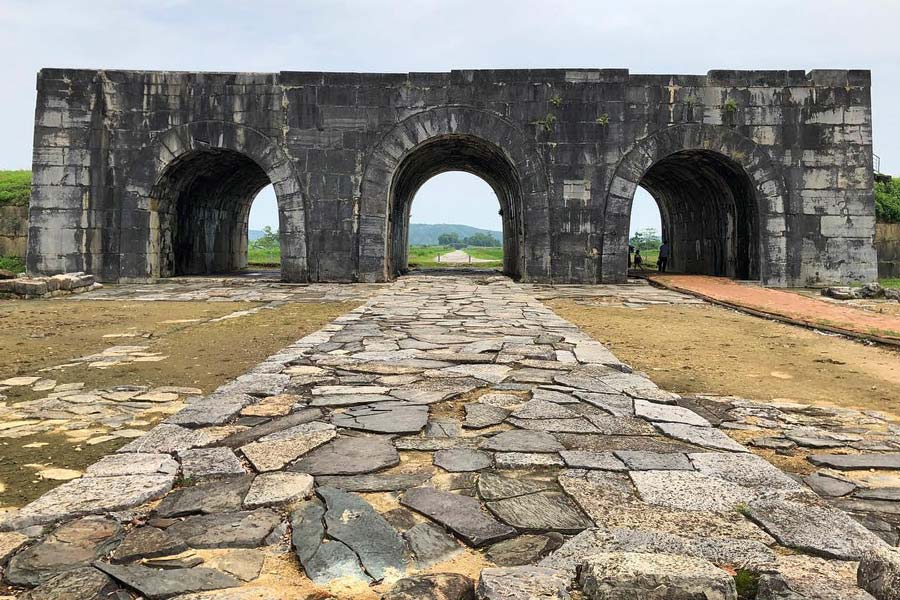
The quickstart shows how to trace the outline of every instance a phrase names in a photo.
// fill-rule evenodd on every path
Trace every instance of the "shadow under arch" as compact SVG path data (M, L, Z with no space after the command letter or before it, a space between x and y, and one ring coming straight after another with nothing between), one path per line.
M601 279L604 283L621 283L627 278L628 238L634 192L640 184L653 196L659 206L663 224L663 236L669 240L672 252L671 267L678 271L758 280L767 285L782 286L787 284L788 272L787 240L788 224L784 209L787 195L783 178L766 152L751 140L726 127L696 124L686 124L666 128L638 141L618 163L610 184L603 219L603 237Z
M500 202L504 234L504 272L515 278L548 280L551 272L548 184L542 162L525 135L516 126L495 114L469 107L452 106L417 113L400 122L379 141L367 160L359 197L357 269L361 281L383 281L392 279L406 267L410 207L416 191L431 177L446 171L465 171L484 179L492 188Z
M246 265L247 228L250 206L257 193L268 184L272 184L278 205L282 280L305 283L308 279L306 233L306 210L299 179L289 158L271 138L250 127L215 121L202 121L178 126L157 135L144 160L150 160L156 169L155 184L146 193L149 199L151 235L147 270L152 277L230 272Z

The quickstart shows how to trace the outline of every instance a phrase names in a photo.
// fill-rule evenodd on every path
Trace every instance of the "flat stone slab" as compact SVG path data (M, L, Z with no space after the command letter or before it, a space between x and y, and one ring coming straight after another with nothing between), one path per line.
M532 399L521 406L514 411L510 416L520 419L557 419L574 418L579 416L577 413L567 408L563 405L544 400L540 400Z
M479 402L466 404L465 409L466 416L462 427L474 429L481 429L497 425L503 422L509 416L510 411L504 408Z
M512 537L516 533L515 529L496 520L483 511L479 500L470 497L425 487L409 489L401 498L401 504L427 516L455 532L469 545L478 547Z
M843 560L859 560L864 553L873 548L885 547L886 543L880 538L840 510L810 502L773 497L757 499L749 504L749 516L782 545L818 555Z
M310 401L310 406L315 407L342 407L371 404L396 401L395 397L382 394L375 394L358 393L354 394L333 394L317 396Z
M614 455L612 452L595 452L580 450L564 450L559 453L566 465L571 468L594 469L613 471L623 471L627 470L625 463Z
M525 599L558 600L570 600L571 596L568 592L569 578L564 574L550 569L531 566L488 568L482 570L476 590L477 596L480 600L521 600Z
M163 423L153 428L144 436L136 439L119 449L119 453L165 453L172 454L189 449L206 446L215 441L205 431L190 429L176 425Z
M452 573L439 573L435 574L418 575L402 579L396 582L389 591L382 595L382 600L472 600L474 591L474 585L470 578L463 575Z
M335 426L377 433L415 433L421 431L427 423L428 417L428 407L423 405L404 404L396 402L377 405L352 408L342 413L337 413L332 416L332 422Z
M21 600L51 600L115 598L115 594L121 590L120 586L105 574L93 567L83 567L70 570L53 577L37 587L17 597Z
M381 470L397 465L400 461L398 452L387 438L376 436L362 436L360 437L339 437L307 454L289 468L293 471L307 473L315 476L324 475L354 475Z
M199 427L214 425L222 425L240 413L243 408L255 403L257 399L247 394L241 393L229 393L227 394L215 394L197 402L188 405L180 411L166 419L166 423L184 426Z
M849 455L827 454L812 455L807 458L813 465L843 470L858 470L879 469L900 470L900 453L890 453L886 454L857 454Z
M479 496L485 500L497 500L546 491L560 491L559 486L553 481L520 477L511 477L489 472L485 472L479 475L477 486Z
M229 575L208 567L200 567L176 569L154 569L139 565L114 565L98 562L94 566L124 584L139 591L143 596L151 600L168 598L178 594L215 590L239 586L241 581Z
M163 518L170 518L193 514L206 514L237 511L242 508L244 499L254 478L251 474L225 480L202 483L177 489L165 497L156 508L156 514Z
M280 516L270 509L257 509L256 510L193 516L188 517L170 526L167 530L170 534L180 537L192 548L217 548L240 547L253 548L262 546L266 537L281 521Z
M565 465L562 459L558 454L528 452L498 452L494 454L495 465L497 469L522 469L539 468L561 466Z
M682 510L722 512L734 511L737 507L748 502L759 494L752 489L727 481L692 471L669 471L633 471L630 475L642 500L648 503Z
M21 586L36 586L65 571L81 567L85 567L111 550L121 541L122 527L112 519L89 517L67 523L54 530L49 536L12 557L7 566L4 575L10 583Z
M634 412L636 416L650 421L680 423L697 426L705 427L709 427L710 423L705 418L686 408L680 406L668 404L659 404L640 399L634 399Z
M729 574L703 559L694 557L665 554L653 554L621 552L595 554L585 558L579 573L578 580L587 599L596 599L660 597L660 591L665 590L665 598L702 598L706 600L737 600L737 593L734 580Z
M466 472L479 471L491 467L493 463L492 457L489 453L478 450L466 448L452 448L435 452L433 460L435 465L451 472Z
M763 600L767 598L793 600L797 599L832 600L876 600L873 596L857 586L858 568L856 562L837 561L802 555L778 556L777 573L761 576L759 584L759 593L757 597Z
M858 585L880 600L897 600L900 596L900 551L894 548L877 548L864 553L859 563L857 577Z
M601 552L636 552L652 554L658 553L689 556L704 559L716 565L736 567L754 571L773 569L776 554L764 544L758 541L710 536L700 537L690 537L649 529L610 528L587 529L563 543L560 548L542 560L540 566L562 570L574 574L586 557Z
M486 555L489 560L499 566L522 566L536 563L545 556L561 547L566 539L561 534L554 532L543 534L526 534L494 544L487 548Z
M238 448L258 440L263 437L303 424L315 421L323 415L322 409L312 408L298 411L280 418L276 418L246 430L236 432L221 441L220 445L232 448Z
M84 477L111 477L129 475L177 475L180 466L169 454L149 453L110 454L85 469Z
M680 423L660 423L654 424L664 435L706 448L737 452L749 452L746 448L717 429L710 427L701 427Z
M553 436L548 433L536 431L512 430L499 433L485 440L481 445L482 449L503 452L515 452L548 453L557 452L565 449Z
M223 447L185 450L178 455L181 462L183 478L198 480L221 477L226 477L245 474L246 471L240 461L231 449Z
M357 495L339 490L335 488L319 487L316 493L325 501L326 507L324 520L328 536L340 541L356 553L367 573L377 581L383 580L385 576L403 574L410 562L403 539L393 527L365 501Z
M832 497L838 497L845 496L857 489L857 485L853 483L818 473L814 473L804 478L804 482L814 491L821 496ZM900 496L896 499L900 502Z
M593 522L585 516L578 506L562 493L556 492L540 492L493 501L486 502L486 506L497 518L518 529L528 531L555 531L563 533L576 533L593 526Z
M244 506L248 509L284 504L307 498L312 495L314 483L313 477L304 473L281 472L259 474L253 481L243 501Z
M131 508L162 496L171 489L175 479L175 475L127 475L111 477L91 477L69 481L51 490L13 514L0 521L0 528L9 529L18 529L37 524L46 524L91 514L99 514Z
M149 526L142 526L134 529L127 534L121 544L116 547L110 558L114 562L118 563L129 562L140 559L179 554L188 548L187 544L180 538L167 531Z
M433 477L434 471L426 470L409 473L377 473L342 476L317 476L316 480L319 485L332 487L346 491L359 492L370 492L401 491L421 485Z
M263 472L279 470L291 462L335 438L338 433L334 425L317 421L297 425L262 437L256 441L240 447L241 452L253 465L256 470Z
M615 456L622 460L627 466L629 470L637 471L660 470L693 470L694 466L685 454L681 453L662 453L643 451L634 451L620 450L614 452Z
M452 535L448 534L444 528L432 523L418 523L404 532L403 536L407 542L415 558L416 568L425 569L437 563L442 562L461 552L463 548Z
M763 490L804 490L803 485L799 483L763 458L754 454L742 453L695 453L689 455L690 461L699 473L748 487Z

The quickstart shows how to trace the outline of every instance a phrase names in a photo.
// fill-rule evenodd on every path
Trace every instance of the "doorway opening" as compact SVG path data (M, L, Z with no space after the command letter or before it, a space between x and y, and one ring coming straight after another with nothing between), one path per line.
M251 204L247 226L247 257L246 268L251 271L258 272L271 272L275 274L280 271L281 263L281 252L278 207L274 186L268 184L256 195Z
M667 245L662 254L668 254L667 272L721 276L744 280L760 280L759 211L752 181L740 165L722 154L705 150L690 150L673 153L652 165L642 177L632 204L630 246L637 242L645 245L642 255L645 270L657 270L661 244ZM655 202L659 219L658 239L648 239L654 214L651 199ZM629 267L635 268L633 255Z

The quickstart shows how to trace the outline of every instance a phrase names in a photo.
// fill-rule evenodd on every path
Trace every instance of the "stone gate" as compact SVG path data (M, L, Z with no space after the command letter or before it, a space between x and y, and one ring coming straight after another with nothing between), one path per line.
M712 71L705 75L638 75L625 70L463 70L446 73L372 74L303 72L217 73L45 69L38 74L27 266L33 274L88 270L103 281L143 280L176 275L228 272L246 265L248 209L257 191L272 183L279 209L283 278L290 281L385 281L406 269L409 213L414 194L427 179L446 170L464 170L484 178L496 192L503 220L504 270L513 277L532 282L620 282L625 279L630 215L634 192L639 185L650 191L661 209L664 236L671 241L673 270L750 279L777 286L874 280L876 273L869 71Z

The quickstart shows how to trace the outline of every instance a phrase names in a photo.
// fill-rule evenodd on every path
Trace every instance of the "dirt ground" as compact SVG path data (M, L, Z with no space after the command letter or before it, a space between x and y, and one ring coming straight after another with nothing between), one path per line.
M50 300L46 301L2 301L0 305L0 380L15 376L41 376L55 379L59 384L84 382L86 390L122 385L194 387L207 392L240 375L271 354L357 306L357 302L289 303L217 322L213 319L264 305L246 302L156 302ZM13 439L0 439L0 507L21 505L62 482L35 476L36 465L79 471L129 441L123 438L93 445L74 443L70 434L44 433ZM104 368L89 367L86 363L38 373L39 369L56 366L116 345L140 345L167 358L158 362L132 362ZM46 396L27 386L7 389L6 405ZM102 337L129 333L129 337Z
M644 371L661 387L679 393L706 393L738 396L763 401L781 399L881 411L900 417L900 351L870 345L748 315L711 305L654 305L638 311L633 308L567 299L558 299L547 302L558 314L582 327L596 339L608 345L617 356L637 369Z

